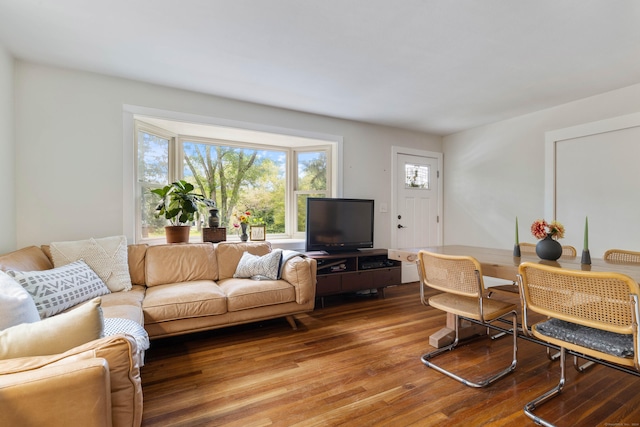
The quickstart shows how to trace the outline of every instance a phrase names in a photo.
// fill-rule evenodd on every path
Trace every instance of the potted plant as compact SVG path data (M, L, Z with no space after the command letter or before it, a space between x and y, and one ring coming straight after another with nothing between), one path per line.
M165 226L165 231L167 243L188 243L191 224L190 223L199 217L199 206L215 207L215 202L199 194L193 193L195 187L191 184L183 180L171 183L162 188L150 190L153 193L159 196L161 200L156 207L156 217L163 217L169 221L171 225Z

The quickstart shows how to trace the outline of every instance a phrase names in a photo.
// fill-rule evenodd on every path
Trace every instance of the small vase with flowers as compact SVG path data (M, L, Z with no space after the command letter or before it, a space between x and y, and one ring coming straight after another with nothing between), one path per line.
M533 236L540 240L536 245L536 253L538 257L544 260L556 261L562 254L562 245L556 240L564 237L565 230L563 225L555 220L548 223L543 219L535 220L531 227L531 232Z

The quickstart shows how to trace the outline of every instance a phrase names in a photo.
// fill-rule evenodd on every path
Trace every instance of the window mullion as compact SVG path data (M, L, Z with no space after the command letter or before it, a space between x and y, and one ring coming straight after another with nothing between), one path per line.
M297 228L297 220L295 198L295 191L297 188L297 159L295 150L289 148L287 159L287 177L285 195L286 193L285 218L285 233L289 236L293 236Z
M170 154L170 181L173 182L177 181L183 178L183 170L182 166L184 159L184 153L182 148L182 144L179 144L176 137L172 137L169 143L171 156Z

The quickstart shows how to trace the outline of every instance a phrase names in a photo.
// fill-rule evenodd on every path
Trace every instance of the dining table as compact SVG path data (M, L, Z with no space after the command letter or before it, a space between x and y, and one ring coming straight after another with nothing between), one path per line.
M591 256L591 264L581 264L581 255L575 256L562 256L556 261L543 260L533 253L523 253L518 257L514 256L514 249L506 249L459 245L445 245L421 248L410 248L388 249L388 259L412 263L418 261L418 254L420 250L447 255L468 256L474 257L481 265L482 275L504 280L503 284L496 287L496 290L518 293L518 289L516 285L519 265L524 262L530 262L569 269L587 271L614 272L625 274L640 284L640 264L635 263L615 261ZM455 315L447 313L447 322L445 327L430 337L429 343L435 347L442 347L451 343L454 338L455 322L459 321ZM461 339L481 333L483 329L474 324L465 324L459 323L459 334Z

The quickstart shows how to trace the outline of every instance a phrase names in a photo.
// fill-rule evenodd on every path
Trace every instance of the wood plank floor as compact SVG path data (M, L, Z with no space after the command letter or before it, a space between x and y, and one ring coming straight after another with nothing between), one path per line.
M505 426L536 425L522 413L524 404L556 385L559 377L558 362L548 362L543 346L522 340L518 344L518 366L515 372L487 388L473 390L423 365L419 356L433 349L428 345L428 337L445 324L445 313L421 305L416 283L387 288L386 298L339 296L325 299L325 307L297 317L300 330L293 331L284 319L279 319L185 336L152 341L142 372L144 399L143 426ZM601 365L581 374L568 366L568 379L562 394L540 408L537 413L560 426L640 426L640 378ZM495 341L480 339L437 359L443 366L475 378L487 370L497 371L510 362L511 340L505 338Z

